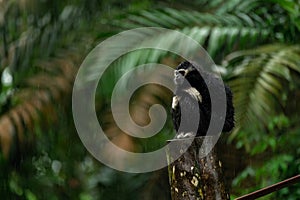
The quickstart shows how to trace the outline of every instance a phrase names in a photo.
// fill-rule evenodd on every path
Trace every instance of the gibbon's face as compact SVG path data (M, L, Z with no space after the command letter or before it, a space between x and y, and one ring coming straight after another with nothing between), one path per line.
M186 61L179 65L174 72L174 82L176 86L186 87L189 85L185 82L185 78L192 86L193 79L195 78L192 77L196 77L200 75L196 68L190 63Z

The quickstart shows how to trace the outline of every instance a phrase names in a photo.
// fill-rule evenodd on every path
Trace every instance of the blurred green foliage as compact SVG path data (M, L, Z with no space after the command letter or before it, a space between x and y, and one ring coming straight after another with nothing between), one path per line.
M48 0L1 0L0 5L0 56L0 74L2 78L0 84L0 134L2 153L0 153L0 194L3 199L79 199L83 200L98 199L169 199L167 177L156 172L145 174L131 174L119 172L109 168L94 160L81 143L73 123L70 102L70 94L65 98L57 97L56 91L64 93L65 83L52 86L49 80L54 77L66 79L66 75L57 69L57 59L72 58L73 53L82 57L75 64L79 65L83 58L93 47L106 38L126 29L147 26L155 26L179 30L196 40L206 49L222 71L223 78L233 89L237 114L236 118L237 124L235 131L228 136L226 145L245 152L244 157L245 168L234 177L231 188L232 198L239 196L290 177L300 172L300 151L299 147L300 131L299 123L300 75L300 25L299 0L271 0L267 1L253 0L246 1L238 0L221 1L217 0L180 1L172 0L161 1L141 0L122 1L94 0L85 1L73 0L52 1ZM96 105L100 123L105 118L110 99L111 90L122 73L138 63L157 62L165 62L165 58L171 59L173 64L181 59L164 52L141 51L132 53L117 61L107 73L108 78L103 81L106 85L105 90L98 89ZM30 119L26 121L26 115L18 109L18 117L14 117L12 110L23 104L25 92L33 99L45 85L49 99L42 101L42 105L52 104L51 110L41 111L37 103L32 105L38 109L26 110ZM160 134L149 140L133 141L139 150L152 150L164 144L165 140L171 137L173 131L170 120ZM263 199L294 199L300 196L299 184L268 195ZM152 102L161 102L168 110L168 96L166 95ZM176 42L166 35L161 35L168 46ZM140 95L151 96L146 88L139 91ZM12 121L14 131L5 130L10 122L7 117ZM227 159L228 167L233 171L239 166L230 166L231 161ZM51 78L46 80L37 77L40 73ZM31 129L26 126L30 120L34 121ZM109 127L114 128L116 124L110 123ZM29 80L36 80L31 85Z

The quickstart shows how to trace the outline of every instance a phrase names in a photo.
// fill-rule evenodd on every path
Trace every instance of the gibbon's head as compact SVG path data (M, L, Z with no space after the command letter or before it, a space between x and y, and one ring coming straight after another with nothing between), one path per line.
M191 86L193 87L197 85L201 81L203 81L201 76L200 73L202 71L201 69L197 69L193 64L187 61L184 61L184 62L177 66L177 67L174 72L174 82L177 87L186 88Z

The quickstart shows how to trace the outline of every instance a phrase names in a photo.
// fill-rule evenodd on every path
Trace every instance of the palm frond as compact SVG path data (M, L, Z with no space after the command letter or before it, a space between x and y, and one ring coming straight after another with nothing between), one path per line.
M152 27L160 27L177 30L181 31L196 40L207 49L210 55L215 58L220 50L224 51L224 47L227 53L232 52L232 49L239 49L245 47L251 47L251 45L260 43L270 37L270 32L265 21L257 15L244 13L245 12L236 12L233 14L227 13L217 14L203 13L196 11L177 10L169 8L151 11L142 11L138 13L129 15L127 19L115 22L114 24L123 28ZM165 37L163 41L168 41L169 37Z
M232 69L232 72L228 80L228 82L232 89L234 94L234 101L236 109L237 129L251 129L251 126L257 126L257 130L261 130L266 127L270 118L276 114L281 113L284 100L284 95L288 93L288 84L291 79L291 74L295 73L300 74L300 46L278 45L268 45L252 50L240 51L232 54L227 57L227 67Z
M67 96L71 94L73 81L77 70L77 66L82 59L77 52L75 56L71 56L71 52L70 50L64 54L68 59L66 57L53 59L52 60L40 62L39 65L42 69L51 68L50 72L41 71L35 75L29 78L24 82L23 87L16 92L12 100L17 104L0 117L0 144L3 154L6 158L20 152L12 152L13 149L16 148L22 151L30 144L33 142L35 137L34 132L37 121L41 125L42 123L46 125L50 123L54 123L57 119L58 114L58 110L55 105L55 102L65 103L68 101Z
M255 11L252 13L257 13L258 10L264 6L261 5L266 5L271 3L261 0L250 0L246 1L238 0L228 0L230 1L225 1L222 5L221 7L220 5L216 11L216 13L220 14L229 13L233 13L240 12L249 13L253 11Z
M266 26L266 22L257 16L255 18L253 14L248 14L243 11L232 13L226 12L228 13L215 14L199 12L195 10L190 11L188 10L178 10L170 8L165 8L158 10L145 10L135 13L129 14L127 18L123 20L114 21L114 24L123 28L135 28L143 26L145 27L154 26L159 27L180 29L185 27L202 26L237 26L260 26L258 27Z
M0 145L3 155L7 158L11 158L17 154L22 153L12 151L16 149L21 151L27 148L29 144L33 143L38 126L49 125L50 122L54 123L59 115L59 111L55 104L59 102L63 105L67 100L66 95L71 93L74 79L77 69L76 67L81 63L81 52L87 49L82 46L87 44L86 41L79 41L76 49L71 49L69 44L69 49L57 50L58 45L64 38L64 32L69 31L71 26L74 24L74 20L62 19L55 23L51 23L45 17L39 20L41 26L29 26L26 30L21 33L19 38L9 43L10 51L7 63L13 77L14 94L9 99L10 104L7 109L1 110L0 123ZM66 17L79 15L78 9L74 7L70 11ZM56 49L55 58L53 58L53 53ZM69 34L71 40L74 34Z
M76 22L75 20L67 20L70 18L76 18L80 16L79 8L75 7L67 6L63 11L59 19L55 22L51 22L51 16L46 14L37 21L37 25L30 25L26 26L22 27L16 22L9 22L15 24L9 25L15 27L16 30L6 30L9 32L18 32L14 35L20 35L16 38L9 38L12 40L8 42L9 53L8 51L8 59L6 62L12 73L14 77L24 76L25 72L31 72L31 70L34 58L45 58L50 56L59 45L59 42L65 34L69 31ZM36 48L38 47L44 51L37 51ZM0 52L0 57L4 57L4 55L1 55L2 52ZM18 82L18 80L14 80L14 82ZM68 10L67 14L65 10ZM22 18L19 15L18 18ZM24 27L27 29L23 30ZM18 19L17 21L22 19Z
M152 34L141 32L131 36L132 40L120 41L117 46L111 46L105 51L106 55L101 58L104 64L112 62L113 57L117 54L121 55L130 48L136 45L147 46L147 44L154 44L155 49L143 49L128 53L123 56L114 62L112 66L113 70L108 70L107 75L101 79L101 83L106 83L106 87L102 88L101 92L109 96L109 91L112 91L114 84L123 74L141 64L150 63L159 63L163 58L167 56L180 57L180 55L175 55L171 52L165 51L162 49L170 49L174 51L180 52L188 57L195 54L196 51L200 51L193 45L186 45L179 40L179 31L178 33L170 31L160 32L153 31ZM236 45L244 46L252 45L250 43L256 44L258 40L268 36L267 30L261 30L254 28L250 28L246 27L242 28L216 27L188 27L181 30L181 32L200 44L209 43L207 48L209 55L217 55L220 50L224 51L226 48L229 53ZM102 70L100 65L92 70ZM98 78L91 75L90 79Z

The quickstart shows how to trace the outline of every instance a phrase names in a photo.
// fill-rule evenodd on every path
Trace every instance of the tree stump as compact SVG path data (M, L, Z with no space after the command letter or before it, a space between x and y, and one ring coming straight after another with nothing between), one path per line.
M169 180L171 188L171 194L172 200L219 200L230 199L229 193L225 185L222 169L222 162L218 159L215 147L212 147L214 136L201 137L169 140L168 143L171 144L167 150ZM178 154L184 152L176 161L174 158ZM205 139L206 143L202 143Z

